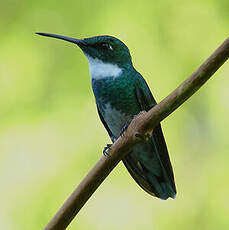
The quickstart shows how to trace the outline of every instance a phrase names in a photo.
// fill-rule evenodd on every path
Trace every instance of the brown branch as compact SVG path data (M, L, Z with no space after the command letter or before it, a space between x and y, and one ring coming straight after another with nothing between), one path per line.
M100 160L96 164L69 197L57 213L45 228L45 230L64 229L67 227L76 215L99 186L119 162L133 147L136 143L143 140L136 137L136 133L145 138L147 133L151 133L154 127L180 106L182 104L200 88L223 64L229 57L229 37L223 43L196 71L175 90L168 96L158 104L146 113L141 113L135 118L134 118L123 136L118 138L118 139L112 146L109 152L110 157L102 156Z

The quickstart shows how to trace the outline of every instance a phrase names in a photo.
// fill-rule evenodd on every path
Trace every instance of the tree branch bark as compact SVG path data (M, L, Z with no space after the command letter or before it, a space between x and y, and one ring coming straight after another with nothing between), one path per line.
M125 131L124 136L118 138L109 151L109 157L102 156L96 164L73 192L53 218L44 229L46 230L54 230L65 229L99 186L109 174L112 170L120 161L133 147L138 141L143 141L147 134L151 134L154 127L175 110L189 98L218 70L229 57L229 39L228 37L209 58L188 78L175 90L158 104L149 111L144 113L141 113L133 119L127 130ZM144 138L139 138L140 136Z

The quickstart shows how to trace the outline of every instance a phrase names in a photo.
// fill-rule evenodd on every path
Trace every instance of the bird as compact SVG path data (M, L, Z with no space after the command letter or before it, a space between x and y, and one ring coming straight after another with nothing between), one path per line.
M76 44L82 50L88 61L91 78L91 82L97 109L100 119L108 133L113 144L123 132L134 117L142 111L148 111L157 104L146 82L140 73L134 68L128 47L120 40L113 36L105 35L97 36L81 39L77 39L60 35L48 33L40 33L39 31L38 35L60 39ZM176 188L174 179L174 175L166 144L160 123L154 129L151 136L147 141L138 143L133 147L132 151L127 154L122 161L130 174L140 187L153 196L165 200L176 197ZM108 144L104 151L109 148Z

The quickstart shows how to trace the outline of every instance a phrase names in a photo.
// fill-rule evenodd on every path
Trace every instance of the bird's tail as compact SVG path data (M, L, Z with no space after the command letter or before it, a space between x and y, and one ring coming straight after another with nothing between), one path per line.
M152 195L165 200L170 197L175 199L176 193L176 189L174 181L174 176L167 149L162 132L160 125L154 129L154 131L151 140L145 143L139 143L133 150L133 151L126 156L123 161L126 167L131 175L140 186L147 192Z

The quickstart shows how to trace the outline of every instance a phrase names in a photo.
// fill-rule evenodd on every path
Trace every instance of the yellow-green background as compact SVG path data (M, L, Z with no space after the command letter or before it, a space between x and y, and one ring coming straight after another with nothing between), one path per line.
M81 38L96 35L107 34L117 36L127 44L131 51L135 67L145 77L158 102L176 87L202 63L229 34L229 0L159 1L126 1L122 0L110 1L28 1L10 0L1 3L0 14L0 197L0 229L42 229L85 175L100 157L104 146L110 141L98 117L90 84L90 79L87 62L81 51L71 43L38 36L34 32L49 32ZM163 127L174 169L178 193L176 199L164 201L151 197L139 188L120 163L88 202L68 229L98 230L107 229L143 230L188 229L224 230L229 229L229 139L229 66L227 62L204 87L179 109L163 122Z

